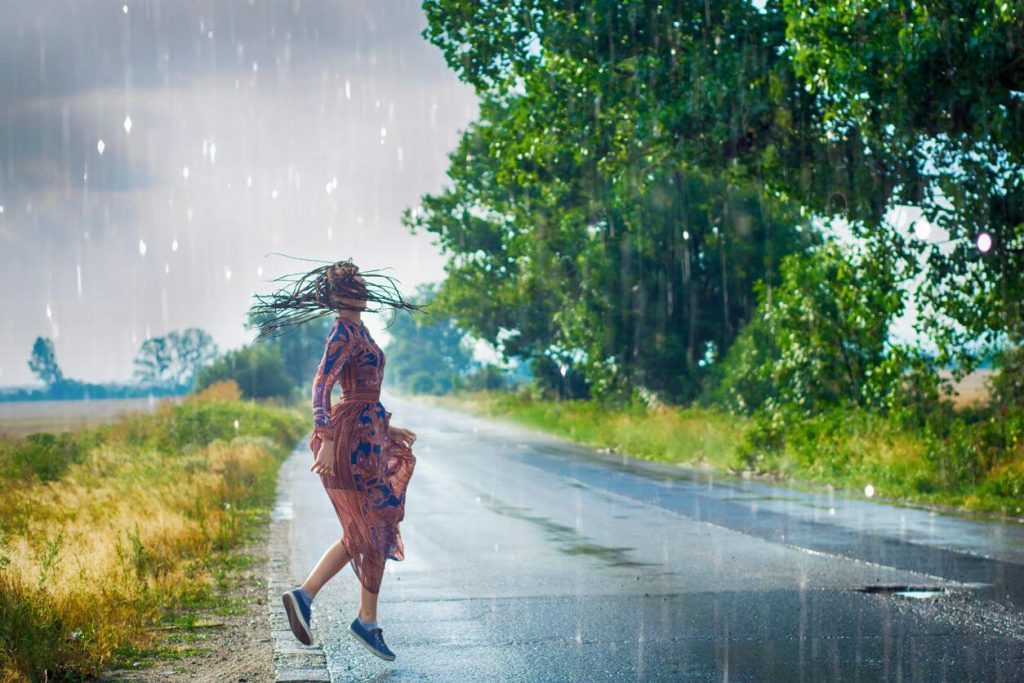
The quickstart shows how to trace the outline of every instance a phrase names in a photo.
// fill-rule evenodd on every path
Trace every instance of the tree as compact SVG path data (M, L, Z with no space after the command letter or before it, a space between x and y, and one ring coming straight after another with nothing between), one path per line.
M33 345L31 355L28 364L33 373L50 388L61 383L63 379L63 374L56 360L53 341L49 338L37 337Z
M1024 6L1020 3L983 0L840 0L824 3L813 0L783 0L790 50L797 75L815 97L834 138L860 137L873 155L864 161L886 180L887 191L870 200L884 208L904 204L920 207L925 218L947 234L943 248L921 240L909 240L900 247L920 254L927 281L915 292L929 332L935 335L945 355L966 356L967 343L982 335L994 343L1024 323L1024 134ZM853 209L868 199L872 188L854 186L849 203ZM978 239L985 233L990 239L990 249L981 254ZM854 211L842 211L848 219L865 218Z
M294 386L285 369L279 349L260 344L247 346L228 352L211 364L199 369L193 391L201 391L217 381L234 380L245 397L254 399L275 397L288 398L293 394Z
M217 357L217 347L212 337L206 332L198 328L188 328L181 332L173 331L165 336L150 338L143 343L135 362L135 376L140 383L163 388L187 388L194 380L199 369Z
M286 372L294 385L304 387L309 386L311 382L323 353L327 338L334 321L334 316L326 315L324 317L309 321L288 330L283 334L265 339L261 343L277 349L280 353ZM260 320L251 314L245 326L250 330L261 329Z
M454 1L428 2L429 38L441 47L453 68L481 93L481 119L470 127L450 159L451 186L404 216L410 228L435 233L449 257L446 281L439 296L440 307L470 333L494 344L507 357L547 358L534 374L550 388L565 391L565 378L578 374L585 378L581 392L609 396L639 384L672 400L692 399L699 392L708 354L722 354L756 307L755 282L777 283L779 258L815 242L796 206L767 191L760 168L785 162L799 168L801 155L788 151L789 129L781 124L807 104L764 41L781 35L781 23L752 9L748 2L715 3L710 10L723 28L705 36L684 35L671 12L636 3L590 2L571 11L559 3L541 1L496 5ZM769 153L745 139L748 134L762 140Z
M425 318L413 318L407 315L399 315L389 330L391 339L384 350L387 358L386 369L395 383L414 393L447 393L460 376L466 373L474 364L465 333L458 328L453 319L442 314L430 312ZM437 285L427 284L417 288L415 299L421 306L436 301Z

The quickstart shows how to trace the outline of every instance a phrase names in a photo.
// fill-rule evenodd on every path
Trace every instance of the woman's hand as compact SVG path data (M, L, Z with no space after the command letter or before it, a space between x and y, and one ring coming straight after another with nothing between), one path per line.
M334 457L334 442L331 440L322 440L314 462L310 469L313 472L322 475L333 475Z
M391 426L389 432L389 438L394 442L405 448L411 448L416 438L415 433L407 429Z

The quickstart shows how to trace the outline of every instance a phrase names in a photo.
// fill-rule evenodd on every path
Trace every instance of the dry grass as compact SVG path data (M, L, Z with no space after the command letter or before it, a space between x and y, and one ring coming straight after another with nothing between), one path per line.
M187 406L162 405L154 415L128 418L104 430L100 443L80 462L70 463L58 480L45 481L20 478L0 481L0 517L3 534L0 563L0 680L92 676L152 643L151 629L168 609L200 598L211 587L217 556L241 542L266 513L278 464L305 429L304 420L290 412L233 401L199 400ZM186 418L204 429L201 440L169 448L164 432ZM277 425L277 437L234 428L234 422L257 425L261 418Z

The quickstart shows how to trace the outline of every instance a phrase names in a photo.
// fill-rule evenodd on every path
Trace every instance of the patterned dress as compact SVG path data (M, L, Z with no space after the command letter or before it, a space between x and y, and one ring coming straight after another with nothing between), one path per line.
M339 317L327 338L325 351L313 381L312 397L314 425L310 446L315 457L325 437L334 438L333 475L319 475L344 530L343 542L360 583L370 592L378 594L386 559L404 560L404 548L398 525L404 516L406 489L415 465L415 457L410 449L388 438L391 415L378 400L385 362L384 354L363 324ZM336 382L342 389L341 401L331 407L331 389Z

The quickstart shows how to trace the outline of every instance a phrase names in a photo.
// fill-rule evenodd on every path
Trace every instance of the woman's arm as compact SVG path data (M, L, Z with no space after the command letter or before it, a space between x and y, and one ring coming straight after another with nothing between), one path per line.
M354 352L354 341L345 326L338 323L326 343L324 354L313 381L312 396L312 403L315 433L325 440L333 440L333 426L331 422L331 391L336 381L338 373Z

